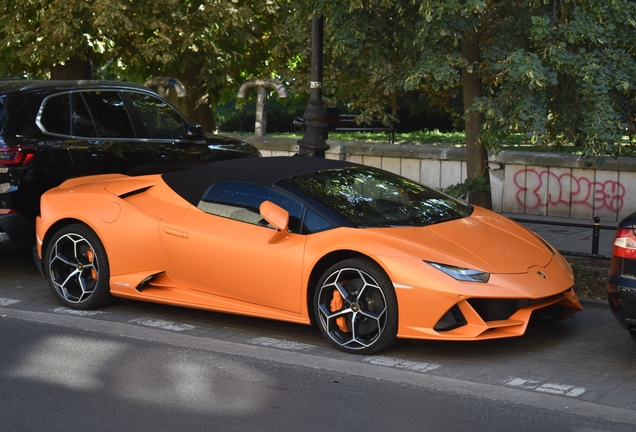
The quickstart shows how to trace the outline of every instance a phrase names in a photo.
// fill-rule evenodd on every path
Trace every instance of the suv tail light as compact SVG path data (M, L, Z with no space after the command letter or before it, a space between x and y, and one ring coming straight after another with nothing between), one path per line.
M32 161L35 156L35 150L27 147L5 147L0 149L0 166L26 166Z
M614 240L613 250L612 253L614 256L631 259L636 259L636 235L633 228L621 227L617 229L617 231Z

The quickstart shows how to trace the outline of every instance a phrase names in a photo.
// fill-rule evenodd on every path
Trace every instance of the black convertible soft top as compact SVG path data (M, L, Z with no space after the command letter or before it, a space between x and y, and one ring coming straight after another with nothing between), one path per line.
M227 160L204 165L195 168L162 174L162 178L169 187L193 205L197 205L202 196L212 183L221 180L236 180L249 182L271 187L278 180L309 173L352 166L357 166L357 164L350 162L312 157L255 157Z

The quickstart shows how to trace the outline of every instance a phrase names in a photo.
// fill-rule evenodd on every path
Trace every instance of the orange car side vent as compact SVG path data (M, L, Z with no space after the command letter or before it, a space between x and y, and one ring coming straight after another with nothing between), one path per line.
M105 189L109 192L119 197L124 197L129 196L133 194L139 193L149 189L157 183L153 180L128 178L113 182L107 185Z
M149 276L144 279L135 289L139 292L146 288L172 288L176 287L176 285L169 276L167 276L164 272L160 272Z
M144 192L149 189L150 189L150 187L146 187L146 188L139 189L134 191L123 194L118 197L121 199L125 199L131 196L143 193Z

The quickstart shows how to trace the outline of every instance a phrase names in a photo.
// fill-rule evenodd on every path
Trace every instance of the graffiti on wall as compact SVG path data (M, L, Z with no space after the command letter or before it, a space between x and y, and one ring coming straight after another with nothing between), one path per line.
M611 180L603 181L593 181L584 176L577 177L569 173L557 174L545 169L540 170L534 169L518 170L514 176L514 184L517 190L516 195L517 202L526 208L534 209L551 205L562 205L573 206L578 205L590 207L596 210L604 209L616 212L622 210L625 191L625 187L619 182Z

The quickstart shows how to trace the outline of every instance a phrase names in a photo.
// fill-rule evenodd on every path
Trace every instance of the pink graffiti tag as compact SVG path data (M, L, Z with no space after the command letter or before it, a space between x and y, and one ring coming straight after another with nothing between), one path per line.
M625 192L625 188L621 183L611 180L600 182L593 182L586 177L576 177L569 173L558 175L547 170L538 171L533 169L519 170L514 174L514 183L517 188L516 197L518 203L527 208L535 209L549 204L553 205L562 204L570 206L577 205L583 205L595 209L605 209L617 212L622 209ZM548 185L547 201L542 198L539 192L544 186Z

